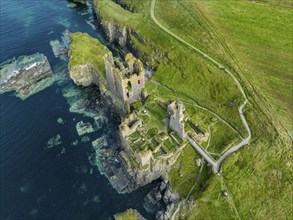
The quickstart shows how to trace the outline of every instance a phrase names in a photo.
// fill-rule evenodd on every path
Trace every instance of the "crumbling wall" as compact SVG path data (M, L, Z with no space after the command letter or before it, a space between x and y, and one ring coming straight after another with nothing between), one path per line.
M123 88L125 88L124 96L123 99L124 101L128 101L129 103L133 103L137 101L141 100L142 95L142 91L144 87L145 83L144 82L144 74L140 73L139 75L133 74L128 80L127 78L123 80ZM129 85L131 85L131 88L129 88Z
M182 102L181 102L177 100L176 102L173 102L169 104L168 108L168 112L170 116L169 125L170 128L182 139L184 139L186 135L185 133L184 124L184 113L183 113L185 109Z
M144 70L142 62L138 59L134 58L132 54L126 54L126 62L127 66L126 67L118 60L113 61L113 54L109 51L104 57L105 66L106 72L106 76L109 89L124 103L128 102L129 103L133 103L142 99L142 90L144 89L145 85Z

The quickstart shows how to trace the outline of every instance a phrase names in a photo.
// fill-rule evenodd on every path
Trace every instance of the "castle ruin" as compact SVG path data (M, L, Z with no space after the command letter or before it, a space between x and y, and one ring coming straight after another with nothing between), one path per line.
M187 136L186 135L184 127L184 114L185 108L182 102L178 100L171 102L168 106L168 114L170 118L169 123L169 127L182 139L183 139Z
M127 138L135 132L142 128L142 121L136 114L132 113L125 118L119 127L120 132L121 136L120 136L122 144L122 146L124 142L124 149L126 150L130 150L131 148L128 143ZM137 152L132 152L135 157L140 163L143 166L147 164L150 164L151 159L153 158L152 155L152 151L148 150L147 151ZM136 141L141 139L141 137L139 137Z
M145 86L145 81L143 64L140 60L135 58L130 52L125 57L125 62L121 62L118 58L114 59L110 50L104 55L104 60L106 72L106 77L108 86L111 92L124 104L128 103L130 104L141 100L145 98L144 88Z
M142 127L142 120L138 118L135 114L131 113L133 114L129 114L124 120L119 127L122 135L124 137L126 137L130 135L136 131L137 131L138 128Z

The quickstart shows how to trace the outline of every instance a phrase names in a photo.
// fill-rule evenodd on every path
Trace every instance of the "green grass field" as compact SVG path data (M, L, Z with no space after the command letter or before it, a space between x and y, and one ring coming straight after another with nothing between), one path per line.
M197 5L226 39L231 46L236 57L242 64L246 70L246 77L249 77L253 84L259 91L275 109L277 114L292 132L292 124L293 116L292 112L293 104L293 66L292 62L293 58L293 16L292 7L280 7L273 4L263 4L266 2L240 1L234 1L232 5L227 1L198 1ZM284 5L287 2L283 1Z
M188 144L183 150L180 155L176 162L173 166L173 168L169 174L169 178L171 182L173 190L179 193L183 198L187 197L196 179L198 174L199 169L200 168L195 166L195 160L200 158L200 157L194 150L192 146Z

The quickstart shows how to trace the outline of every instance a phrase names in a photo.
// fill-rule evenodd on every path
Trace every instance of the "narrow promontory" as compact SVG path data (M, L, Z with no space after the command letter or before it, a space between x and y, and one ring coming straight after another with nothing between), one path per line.
M84 86L88 86L92 84L97 84L99 76L105 74L103 58L106 50L104 46L97 40L84 33L77 32L70 35L72 42L70 43L69 58L70 56L69 69L70 78L78 85Z

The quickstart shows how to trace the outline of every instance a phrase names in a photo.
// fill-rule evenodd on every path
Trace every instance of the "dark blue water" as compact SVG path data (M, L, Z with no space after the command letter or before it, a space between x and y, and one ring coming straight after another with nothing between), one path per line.
M61 91L63 86L56 84L22 102L11 93L0 95L0 187L1 192L0 219L112 219L114 214L129 208L136 208L144 215L149 217L142 208L143 198L148 191L148 187L136 191L130 194L120 195L111 187L107 179L99 173L96 167L90 165L88 158L93 152L90 142L86 143L79 143L76 147L70 144L75 140L81 140L75 129L76 123L81 120L92 122L92 118L86 118L79 114L69 112L69 106ZM48 57L52 67L59 65L60 61L53 56L49 41L60 37L61 32L67 28L72 32L77 31L86 32L94 37L101 38L86 22L91 15L80 15L77 10L68 8L66 0L1 0L1 13L0 24L1 62L14 56L27 55L37 52L43 53ZM58 134L62 136L62 144L49 149L45 149L47 141ZM110 128L105 128L90 135L92 141ZM60 116L67 123L59 125L56 121Z

